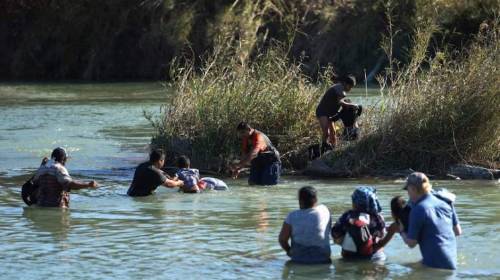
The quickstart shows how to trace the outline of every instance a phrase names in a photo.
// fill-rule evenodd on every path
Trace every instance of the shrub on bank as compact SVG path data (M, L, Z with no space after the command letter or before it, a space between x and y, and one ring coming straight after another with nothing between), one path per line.
M438 52L434 58L427 58L427 51L432 32L421 32L416 41L411 64L397 75L389 91L389 97L384 105L385 110L372 110L370 130L357 144L337 152L331 164L353 170L355 174L368 173L383 169L399 169L408 168L442 174L450 164L461 162L469 162L492 166L498 165L500 158L500 37L499 27L495 22L489 25L483 24L482 29L475 42L466 50L459 53L448 51Z
M275 46L255 58L252 63L242 64L237 56L229 56L220 50L205 61L205 66L201 72L197 72L191 67L176 67L172 86L173 96L171 102L163 108L163 115L152 122L157 132L153 139L153 144L165 148L171 157L181 153L189 154L196 166L221 171L231 159L238 157L240 152L240 141L237 137L236 126L241 121L245 121L268 135L281 154L285 164L291 164L298 152L317 139L318 132L314 110L323 90L309 83L298 64L288 63L284 47Z

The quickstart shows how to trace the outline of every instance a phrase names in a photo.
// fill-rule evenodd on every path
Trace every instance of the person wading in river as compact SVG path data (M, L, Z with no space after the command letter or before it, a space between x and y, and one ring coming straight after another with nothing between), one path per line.
M242 156L240 162L232 166L231 170L235 179L238 175L240 170L246 165L250 164L250 175L248 181L249 185L277 185L281 171L281 163L279 153L265 134L253 128L245 122L241 122L237 127L237 130L242 139Z
M346 96L346 92L349 92L356 84L356 80L353 76L349 75L347 76L338 78L339 83L335 84L326 91L316 109L316 114L322 133L321 153L323 153L327 150L332 149L337 143L337 135L335 126L332 118L337 115L341 107L348 108L353 108L357 109L358 105L343 100Z
M64 148L58 147L52 151L50 160L40 166L34 178L34 183L38 185L37 204L38 206L47 207L57 207L68 208L70 199L70 190L86 188L96 188L98 184L94 181L90 181L86 183L74 180L70 176L65 166L68 157Z
M409 198L412 202L408 228L408 232L400 231L404 241L410 248L414 248L418 243L423 258L422 263L429 267L454 270L457 266L457 251L456 236L460 235L462 232L455 209L452 204L450 204L432 194L432 187L426 175L420 172L414 172L408 176L404 189L407 190Z
M386 257L383 251L383 247L388 241L383 244L379 243L386 235L385 221L381 213L382 210L376 194L376 189L369 186L362 186L355 189L351 196L352 202L352 208L341 215L334 225L331 232L334 242L342 247L342 255L343 259L358 260L384 261ZM392 237L397 230L397 225L395 224L390 227L390 236Z
M318 204L317 192L315 188L310 186L304 186L298 192L298 197L300 209L290 212L283 223L279 238L280 245L293 262L309 264L331 263L330 257L331 253L329 234L331 229L331 217L330 212L326 206L322 204ZM288 243L291 238L291 245Z
M167 174L161 170L165 162L165 152L161 149L155 149L150 154L149 161L139 164L136 169L133 180L130 187L126 193L130 196L146 196L152 194L160 184L161 185L169 188L182 187L184 183L180 180L170 179Z

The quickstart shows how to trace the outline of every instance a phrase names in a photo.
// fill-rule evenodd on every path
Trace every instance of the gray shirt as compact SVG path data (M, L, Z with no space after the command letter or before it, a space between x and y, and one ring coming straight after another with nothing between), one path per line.
M61 186L66 187L72 180L66 168L60 163L53 160L49 160L45 165L41 165L36 174L34 180L37 181L41 176L48 175L54 176L57 180L57 181Z
M69 198L70 184L72 180L66 168L60 163L51 160L39 168L34 179L39 185L37 197L37 205L47 207L62 207L66 208L69 207Z
M330 245L331 215L327 207L322 204L312 208L296 210L288 214L285 223L291 226L291 237L292 241L291 248L291 255L292 261L303 263L323 263L330 262L330 256L331 252Z

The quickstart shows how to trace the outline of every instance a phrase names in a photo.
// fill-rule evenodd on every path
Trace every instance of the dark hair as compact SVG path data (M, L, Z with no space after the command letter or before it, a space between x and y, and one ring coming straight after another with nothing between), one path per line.
M67 158L67 154L64 148L60 147L58 147L53 150L51 155L51 159L54 159L56 162L63 163L65 162Z
M190 160L187 156L183 155L179 157L178 156L177 163L177 167L182 168L189 168L190 166Z
M356 84L356 78L352 75L348 74L350 75L343 76L338 78L338 82L339 81L344 84L351 85L349 86L354 87Z
M251 129L251 126L247 123L242 121L242 122L239 123L237 127L238 132L239 131L244 130Z
M304 186L298 191L299 201L301 205L304 209L311 208L317 201L317 192L315 188L311 186Z
M150 154L149 161L152 162L156 162L165 158L165 151L164 153L163 149L153 149Z
M408 228L409 220L409 216L411 208L410 208L405 199L401 196L397 196L392 199L390 204L391 206L391 211L393 216L402 223L406 231Z

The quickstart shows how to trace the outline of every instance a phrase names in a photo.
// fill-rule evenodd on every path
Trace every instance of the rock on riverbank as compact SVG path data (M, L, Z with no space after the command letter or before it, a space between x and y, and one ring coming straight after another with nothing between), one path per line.
M492 180L500 178L500 170L496 169L490 169L478 166L469 165L465 164L458 164L450 167L448 173L450 175L455 176L461 179L475 179Z
M335 166L331 166L332 159L330 154L323 157L311 161L303 172L304 175L316 177L343 178L348 178L357 177L361 174L355 174L345 166L337 164ZM471 180L494 180L500 178L500 170L496 169L490 169L483 167L464 164L458 164L450 167L445 176L437 176L429 175L430 177L451 179L450 178L461 180L459 179ZM391 178L404 178L416 170L409 168L408 169L394 170L378 170L364 174L368 176Z

